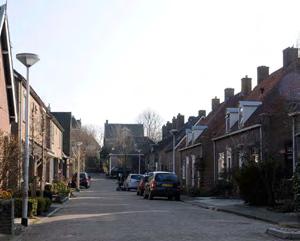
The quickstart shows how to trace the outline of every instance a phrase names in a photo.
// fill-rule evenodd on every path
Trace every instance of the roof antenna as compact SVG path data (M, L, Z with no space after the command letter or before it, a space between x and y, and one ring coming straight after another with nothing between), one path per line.
M296 47L298 50L298 59L300 56L300 34L299 32L298 37L296 41Z

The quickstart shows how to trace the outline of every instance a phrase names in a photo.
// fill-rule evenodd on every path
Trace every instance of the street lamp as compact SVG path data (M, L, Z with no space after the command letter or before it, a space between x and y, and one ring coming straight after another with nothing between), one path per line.
M78 142L76 143L77 147L77 181L76 179L77 183L76 185L77 187L77 191L80 191L80 165L81 151L80 147L82 144L82 142Z
M27 70L26 89L25 113L25 156L23 166L23 186L22 207L22 219L21 224L25 226L28 226L28 192L29 186L28 188L29 162L29 117L30 95L29 74L29 68L33 65L40 60L38 56L38 55L30 53L21 53L16 55L16 57L22 64L26 66Z
M139 155L139 161L138 170L138 174L142 173L141 172L141 154L140 156L141 150L139 149L137 150L139 154L138 157Z
M178 132L178 130L176 129L171 129L170 132L172 134L173 138L173 151L172 170L174 174L175 172L175 139L176 135Z

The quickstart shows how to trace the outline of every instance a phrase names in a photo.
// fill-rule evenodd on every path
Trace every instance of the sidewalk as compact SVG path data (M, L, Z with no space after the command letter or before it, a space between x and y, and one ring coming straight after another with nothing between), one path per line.
M16 218L14 219L15 227L15 233L14 235L10 235L0 234L0 241L12 241L19 240L19 236L23 234L22 233L26 232L31 226L40 222L45 218L51 217L53 215L62 208L63 208L64 204L60 204L54 203L51 206L51 210L47 213L43 215L36 217L30 218L28 219L29 223L29 226L27 227L22 226L21 223L21 218Z
M298 218L296 213L282 213L271 211L264 207L257 207L246 205L242 200L238 199L223 199L211 197L194 197L182 196L182 200L187 203L198 206L203 208L231 213L242 216L256 219L283 226L287 227L296 228L300 228L300 215Z

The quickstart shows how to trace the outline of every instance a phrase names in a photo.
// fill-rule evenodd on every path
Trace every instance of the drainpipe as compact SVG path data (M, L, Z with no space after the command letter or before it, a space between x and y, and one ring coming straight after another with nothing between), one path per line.
M292 132L293 138L292 136L293 144L293 174L295 171L296 155L296 151L295 136L295 116L291 117L293 118L292 121Z
M262 132L262 126L260 126L260 159L262 162L263 158L263 140L262 137L263 139Z
M213 141L213 152L214 158L213 156L214 164L214 185L216 182L216 165L215 150L215 141Z

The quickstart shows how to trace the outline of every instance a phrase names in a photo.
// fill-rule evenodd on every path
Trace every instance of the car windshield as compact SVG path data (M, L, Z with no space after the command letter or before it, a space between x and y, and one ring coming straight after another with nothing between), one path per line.
M156 175L155 180L159 182L177 182L178 180L177 176L175 174L169 173L160 173Z
M80 176L81 179L86 178L86 177L85 173L81 173Z
M131 175L131 179L140 180L141 179L141 175Z

